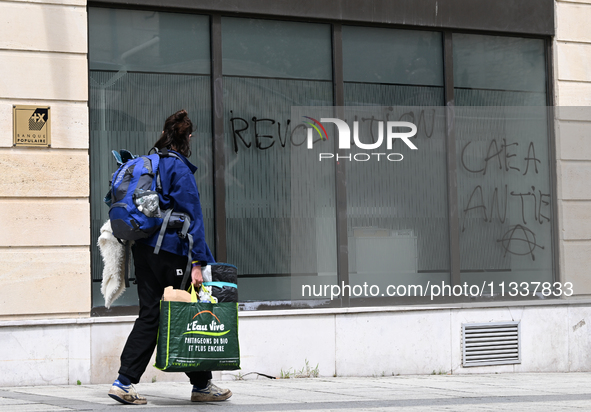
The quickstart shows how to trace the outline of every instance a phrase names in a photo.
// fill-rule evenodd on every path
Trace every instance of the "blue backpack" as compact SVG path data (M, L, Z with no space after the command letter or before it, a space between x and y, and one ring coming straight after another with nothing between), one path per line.
M143 156L134 156L126 150L112 152L120 166L113 175L110 186L110 190L104 201L109 207L109 217L113 234L120 242L127 241L128 250L132 241L148 237L160 230L154 253L158 254L167 228L179 228L178 235L183 239L187 238L189 242L189 251L187 271L190 271L191 259L191 251L193 244L192 236L188 232L190 224L190 218L186 214L176 213L171 209L161 211L158 194L162 192L159 170L160 161L162 157L174 157L180 160L179 156L164 149L160 151L153 149L156 153Z
M157 182L158 168L160 161L160 153L138 157L125 161L114 174L111 183L111 202L109 213L113 235L119 239L126 240L136 240L148 237L161 227L163 221L159 203Z

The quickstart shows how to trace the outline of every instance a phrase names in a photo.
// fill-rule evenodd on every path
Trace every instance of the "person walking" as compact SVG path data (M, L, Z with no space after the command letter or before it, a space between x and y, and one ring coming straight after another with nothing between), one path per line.
M140 311L122 352L119 373L108 394L112 398L121 403L140 405L147 403L146 398L138 394L133 385L138 383L150 360L157 343L160 308L160 302L165 286L180 287L187 264L189 243L179 237L177 229L167 228L158 254L153 254L159 234L159 230L148 238L137 240L132 248L139 301ZM175 212L188 214L191 222L188 233L193 236L191 280L197 289L203 281L201 267L215 262L205 240L204 224L197 186L193 175L197 169L187 158L191 155L190 144L193 126L186 110L180 110L167 118L161 135L154 147L162 151L166 150L177 156L161 156L159 168L162 190L159 194L161 210L172 208ZM211 371L186 372L193 387L190 401L197 402L222 401L227 399L233 394L230 390L220 388L211 382L212 376Z

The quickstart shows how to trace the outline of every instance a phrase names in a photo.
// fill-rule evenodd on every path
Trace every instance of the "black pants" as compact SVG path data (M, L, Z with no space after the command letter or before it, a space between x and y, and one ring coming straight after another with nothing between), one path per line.
M165 287L172 286L179 289L187 262L187 257L166 252L161 250L158 255L153 254L154 249L148 245L137 243L132 247L140 308L139 315L129 336L121 355L121 366L118 372L128 377L132 383L138 383L148 364L156 346L160 311L160 302ZM205 387L212 376L210 371L186 373L191 383L201 388Z

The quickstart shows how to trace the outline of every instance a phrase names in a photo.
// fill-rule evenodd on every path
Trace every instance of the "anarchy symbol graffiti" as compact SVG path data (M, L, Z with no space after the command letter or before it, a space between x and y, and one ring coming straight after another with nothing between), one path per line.
M531 255L532 260L535 261L534 249L539 246L543 251L544 247L536 243L536 237L533 231L521 225L517 224L517 225L510 227L508 231L503 235L502 239L498 239L497 242L500 242L505 252L503 257L505 257L508 253L521 256L527 255Z

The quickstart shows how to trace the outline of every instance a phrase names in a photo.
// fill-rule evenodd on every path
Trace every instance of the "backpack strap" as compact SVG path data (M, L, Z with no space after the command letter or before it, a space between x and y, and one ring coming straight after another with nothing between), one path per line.
M186 290L186 285L192 270L192 256L193 238L191 234L187 233L187 236L189 244L189 248L187 260L187 264L182 282L180 286L181 290Z
M130 287L129 278L130 263L131 247L131 241L127 241L125 245L125 264L124 277L125 287L128 288Z
M158 149L154 147L150 150L149 154L153 151L161 157L173 157L178 159L181 160L179 156L177 154L169 152L167 148L159 149ZM159 170L158 169L156 176L156 188L157 192L161 193L162 191L162 184Z
M167 209L169 210L164 211L164 216L160 231L158 237L154 251L154 254L158 254L160 250L162 243L164 235L168 226L169 221L173 211L172 209Z
M156 190L158 193L162 193L162 186L160 174L159 170L158 169L156 176Z
M189 246L187 260L187 264L184 275L183 280L181 284L181 290L185 290L188 279L192 269L192 255L193 239L192 235L188 232L191 221L189 216L185 215L183 225L179 233L179 237L182 239L187 238L188 240Z
M189 216L185 214L183 214L184 218L183 225L180 232L179 231L179 236L183 239L189 235L188 230L189 232L189 227L191 222Z

